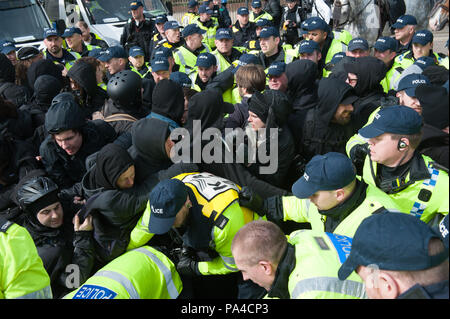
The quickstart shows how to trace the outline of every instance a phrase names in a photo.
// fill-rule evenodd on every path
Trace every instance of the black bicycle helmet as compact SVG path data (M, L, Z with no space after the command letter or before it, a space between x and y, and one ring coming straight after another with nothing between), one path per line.
M123 70L113 75L108 82L107 87L107 93L110 98L115 102L122 106L127 107L133 106L141 97L142 80L140 76L136 73L130 70Z
M55 96L49 109L46 114L45 119L45 127L48 133L53 134L59 133L68 130L73 129L77 129L81 127L86 124L85 114L82 108L78 105L71 93L61 93Z
M57 184L53 182L50 178L46 177L36 177L27 181L18 189L17 196L17 200L19 203L20 208L30 213L37 213L42 209L54 203L60 201L57 195L58 191L58 187Z

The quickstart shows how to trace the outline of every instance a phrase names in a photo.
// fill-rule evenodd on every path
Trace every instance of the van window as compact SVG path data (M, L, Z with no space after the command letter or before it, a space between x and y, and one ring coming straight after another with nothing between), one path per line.
M43 35L44 29L50 27L50 25L41 7L36 2L36 0L16 0L12 1L0 1L0 38L5 39L19 43L23 43L43 40Z
M93 1L87 0L81 0L88 14L92 24L98 24L122 22L127 21L131 16L129 10L131 0L97 0ZM143 0L145 13L149 16L156 16L160 14L166 14L167 10L166 9L160 0L148 0L144 1Z

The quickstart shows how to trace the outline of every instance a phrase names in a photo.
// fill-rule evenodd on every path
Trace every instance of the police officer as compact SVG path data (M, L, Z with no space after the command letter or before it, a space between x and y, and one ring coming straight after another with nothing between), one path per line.
M143 246L127 252L108 263L90 278L79 288L65 296L64 299L176 299L184 287L173 263L166 255L152 247L148 246Z
M108 80L114 74L129 68L127 51L121 46L113 46L104 51L101 51L99 55L98 60L104 63L104 65L108 72L107 76Z
M203 43L203 35L207 32L201 29L197 24L194 23L187 26L183 29L182 33L185 43L181 46L174 50L173 54L175 63L179 65L179 71L187 74L188 75L195 71L195 66L198 55L205 52L211 52L211 48L207 44Z
M75 52L82 56L82 57L87 56L88 56L89 52L94 49L100 49L100 47L98 46L94 46L90 44L86 45L84 44L82 36L82 32L79 28L75 27L70 27L72 28L67 28L62 35L62 36L65 40L69 48L68 51L71 52Z
M425 76L421 74L410 74L401 79L398 84L396 96L399 100L399 104L407 106L413 109L420 114L422 114L422 107L420 101L416 96L416 88L420 85L430 85L429 79Z
M298 50L299 59L307 59L312 61L318 65L322 57L319 45L314 41L310 40L305 40L301 42L300 43ZM321 76L321 73L318 72L318 75Z
M253 0L251 3L251 8L252 12L250 14L249 18L250 22L255 22L259 20L260 19L266 19L271 21L274 19L273 18L270 14L266 12L262 9L262 5L261 0Z
M371 55L370 54L368 41L366 39L362 38L353 38L348 44L348 48L346 54L346 55L351 57L356 58L367 56Z
M434 232L432 228L413 216L387 211L378 214L374 214L363 221L354 236L349 256L339 269L338 274L339 279L344 280L355 271L364 281L368 298L375 299L449 299L448 281L449 277L449 268L448 249L444 245L438 233Z
M322 57L319 64L319 69L324 69L325 65L330 62L334 55L339 52L346 52L348 47L344 43L339 40L333 38L328 25L324 20L318 17L312 17L305 21L302 26L307 33L304 37L310 40L312 40L318 43L321 49ZM326 75L324 71L324 78Z
M215 49L215 35L219 26L219 24L216 18L212 18L213 11L206 5L201 5L199 8L199 18L195 20L195 24L196 22L200 28L206 31L205 36L203 40L211 49Z
M148 78L148 79L152 78L151 75L150 64L149 62L145 62L145 57L144 56L145 54L143 49L137 46L135 46L130 48L128 55L128 59L131 65L130 66L131 70L136 73L142 78Z
M425 222L433 224L433 220L448 214L448 191L449 187L448 174L434 166L433 161L430 157L421 154L415 150L420 142L423 122L421 117L416 111L409 107L400 105L396 105L382 108L371 115L372 121L358 131L359 135L367 141L368 145L351 139L347 144L347 152L353 161L358 160L364 160L362 175L365 182L379 188L390 196L401 211L413 215Z
M212 79L216 76L217 72L217 60L215 56L211 53L201 53L197 58L195 66L197 70L193 73L191 73L190 77L192 84L193 89L199 92L205 90L207 85L210 81Z
M411 42L413 36L416 30L417 21L415 17L411 15L401 15L392 26L394 30L395 38L398 42L397 47L397 55L400 55L412 49Z
M412 49L396 57L394 62L394 66L400 73L410 66L419 58L425 56L429 56L433 58L437 64L441 64L443 59L444 59L445 55L433 52L433 33L428 30L418 30L414 35L411 41L412 45Z
M198 11L198 2L195 0L189 0L188 5L187 4L188 9L186 13L182 16L181 21L182 26L185 27L190 24L194 23L195 20L199 18Z
M331 152L324 155L316 155L306 164L304 176L296 181L292 187L293 196L277 196L268 198L259 205L259 198L248 188L244 187L240 194L240 202L242 206L248 206L259 214L264 215L269 220L279 224L289 219L298 223L310 223L313 230L331 232L352 237L362 220L384 207L396 209L394 202L385 194L375 187L367 184L357 178L355 169L350 159L343 154Z
M32 238L26 229L6 219L4 215L0 213L0 270L3 275L0 280L0 299L52 299L52 292L50 286L50 280L49 276L44 268L43 263L37 252L37 250Z
M346 281L340 281L337 276L337 272L346 258L347 252L351 246L351 238L346 236L309 230L298 231L290 234L288 239L277 225L268 221L259 220L249 223L241 228L234 238L232 244L232 252L237 266L242 273L244 281L249 279L267 290L269 298L292 299L357 299L366 298L362 281L356 273L352 273Z
M394 72L397 72L393 66L396 55L397 43L394 38L390 37L381 37L374 43L374 51L373 55L384 62L388 71L385 77L382 81L381 84L385 93L386 93L392 88L390 83L390 79L394 76Z
M234 61L238 60L245 50L245 48L241 47L233 47L234 41L231 29L221 28L217 30L215 38L215 45L216 49L211 53L216 56L218 69L217 72L219 73L225 71Z
M94 33L90 32L90 29L88 25L85 21L79 21L76 23L76 27L78 27L82 32L82 38L84 42L85 45L90 45L100 47L103 49L107 49L109 47L107 43Z
M147 18L144 14L144 9L142 1L135 1L130 3L130 9L132 17L123 28L123 32L120 39L120 44L128 50L131 46L139 46L144 49L145 55L145 61L149 61L150 57L149 50L149 45L153 34L155 29L154 23L151 19Z
M236 22L232 27L234 42L235 46L242 46L249 41L256 39L256 24L249 21L249 10L245 7L240 7L237 11L237 18Z
M7 41L0 41L0 52L2 53L10 60L14 67L16 65L18 61L17 52L18 49L16 47L13 42L9 41L5 40Z
M164 25L168 20L166 15L160 15L155 18L155 29L156 29L153 35L152 36L149 46L149 50L150 60L152 60L154 56L154 50L158 44L158 43L162 42L165 38L164 29Z
M259 34L261 50L258 56L264 68L264 69L268 69L270 65L274 62L285 62L292 61L293 59L284 48L281 44L281 41L279 31L274 27L266 27L261 30L260 36Z
M268 20L264 19L260 19L255 23L256 27L255 32L256 30L256 37L254 40L250 40L246 42L243 46L247 49L248 53L254 54L258 55L261 48L259 40L259 36L263 28L267 27L272 26L272 22Z
M138 247L144 244L156 234L164 234L170 231L172 227L178 230L184 245L197 252L211 249L215 252L208 261L196 261L193 256L184 256L176 266L181 275L223 275L237 271L231 252L231 241L238 230L245 224L259 217L246 208L241 208L237 200L239 187L231 181L213 175L209 173L190 173L179 175L171 179L160 182L150 193L147 208L131 235L129 246Z
M43 52L45 58L57 64L60 64L68 70L75 61L77 59L81 57L81 55L75 52L70 52L62 47L63 41L62 37L59 35L58 31L54 28L48 28L44 30L43 38L46 48Z
M164 23L164 31L165 39L162 40L156 45L155 50L160 49L158 48L164 47L169 48L173 50L183 45L184 41L182 37L181 36L180 26L177 21L168 21ZM152 58L153 60L154 55L154 53Z

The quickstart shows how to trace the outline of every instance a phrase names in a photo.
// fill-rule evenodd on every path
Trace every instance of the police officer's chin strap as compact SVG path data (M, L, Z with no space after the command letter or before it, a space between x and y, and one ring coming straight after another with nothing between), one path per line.
M389 194L397 193L401 191L416 181L411 180L406 183L405 184L402 178L404 176L399 176L394 179L388 179L381 181L379 177L375 174L373 166L373 162L370 155L370 151L369 150L368 155L370 163L370 167L371 173L376 185L382 190L386 193ZM403 162L408 155L406 150L401 159L395 167L394 170L404 163Z

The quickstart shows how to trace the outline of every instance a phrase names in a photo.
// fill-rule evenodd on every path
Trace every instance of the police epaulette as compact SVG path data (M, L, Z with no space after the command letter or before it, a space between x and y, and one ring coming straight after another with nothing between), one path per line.
M0 215L0 232L6 232L11 225L15 223L9 220L4 216L2 215Z

